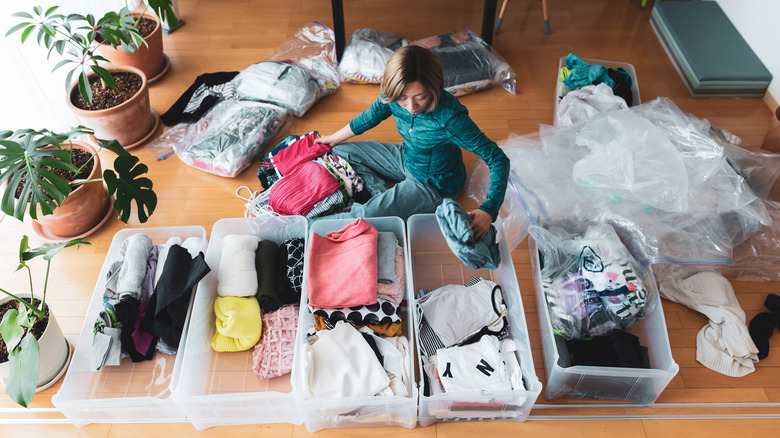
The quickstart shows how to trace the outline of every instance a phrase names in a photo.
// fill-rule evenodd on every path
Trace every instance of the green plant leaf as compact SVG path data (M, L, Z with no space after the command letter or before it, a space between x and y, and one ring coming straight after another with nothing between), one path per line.
M24 333L24 329L19 322L20 312L16 309L9 309L4 315L0 324L0 335L5 343L9 352L16 348Z
M30 14L26 12L16 12L12 14L10 16L23 18L29 19L33 19L34 17Z
M42 23L42 29L48 34L53 37L55 36L55 32L48 24L44 23L43 25Z
M29 35L35 27L34 25L30 25L30 26L26 28L23 32L21 36L21 42L24 43Z
M132 210L131 203L134 199L136 203L138 219L143 224L155 210L157 202L156 193L152 190L153 184L151 180L140 176L148 172L148 167L142 163L134 156L118 156L114 162L114 171L107 169L103 172L104 180L108 187L108 196L117 195L114 204L114 208L122 222L127 223Z
M149 0L148 2L149 6L153 9L157 16L166 21L171 28L175 28L179 26L179 21L174 12L172 6L172 2L169 0Z
M56 5L51 7L45 12L45 16L47 17L53 12L60 7Z
M68 59L64 59L57 63L53 69L51 70L54 71L66 64L71 63L72 61Z
M91 104L92 102L92 91L86 74L83 70L78 77L78 85L79 91L81 95L84 100Z
M43 260L50 260L60 251L65 248L73 246L79 247L92 244L87 239L78 238L80 239L74 239L66 242L56 243L50 243L44 244L39 247L31 249L27 249L21 253L21 259L24 261L28 261L36 257L43 255Z
M106 69L102 67L95 65L89 66L93 72L111 88L116 88L116 85L112 76L110 72Z
M37 207L40 206L42 213L49 214L70 192L70 185L57 180L62 178L45 168L46 166L71 171L75 170L70 161L70 152L57 147L49 149L43 149L50 144L57 146L80 134L83 130L77 129L65 134L57 134L47 131L19 130L10 137L0 142L3 152L0 156L0 181L7 181L9 187L23 186L18 200L14 195L16 190L4 190L0 206L3 212L22 221L27 211L33 219L37 218Z
M40 46L43 40L43 37L46 33L43 27L42 26L38 28L37 37L36 35L37 44Z
M42 8L40 5L36 5L34 7L33 5L33 10L38 16L42 15Z
M18 404L24 407L28 407L31 402L35 392L39 375L39 362L40 350L38 342L31 333L26 334L17 349L10 355L9 360L10 369L6 384L6 393Z
M76 71L76 69L72 69L74 70L69 71L65 79L65 84L66 96L70 91L72 83L72 79L73 75Z
M130 152L125 149L121 145L117 140L107 140L97 139L98 147L111 151L120 156L131 156Z
M5 36L7 37L13 33L17 32L17 31L30 25L32 23L27 22L23 22L16 25L9 29Z

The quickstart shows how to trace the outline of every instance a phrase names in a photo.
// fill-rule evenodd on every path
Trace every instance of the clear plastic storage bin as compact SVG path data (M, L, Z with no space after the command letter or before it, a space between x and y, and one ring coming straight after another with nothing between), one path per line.
M143 233L149 236L155 245L165 243L170 237L178 237L184 240L190 237L202 238L202 251L206 249L207 242L205 228L198 226L181 226L183 227L123 229L115 234L100 272L71 362L60 389L52 398L52 404L77 426L93 423L147 422L184 421L185 415L172 396L178 382L182 365L181 354L169 355L156 351L152 360L134 363L128 358L124 358L119 366L107 366L92 372L90 365L92 353L93 325L104 305L102 300L105 290L106 278L110 265L120 257L120 244L131 235ZM187 327L185 327L179 349L179 353L185 348Z
M664 315L660 299L644 319L630 326L627 331L639 338L640 344L648 348L651 369L587 366L573 366L564 368L558 365L559 353L556 346L548 308L541 287L541 273L539 255L534 239L529 235L529 249L535 288L547 381L545 387L545 399L550 400L562 398L583 398L631 402L646 405L654 402L678 372L679 368L672 356ZM657 294L656 283L651 271L647 270L649 278L642 278L645 285Z
M474 270L464 265L450 250L442 233L434 214L417 214L409 218L407 225L413 277L413 291L424 289L434 289L449 284L464 284L475 276L501 284L508 311L510 335L517 345L517 358L522 370L525 390L489 391L461 393L446 393L429 396L423 396L423 377L420 378L418 423L423 426L445 421L488 420L510 420L525 421L542 390L542 385L535 372L522 300L513 263L500 222L496 223L498 241L502 261L496 270ZM418 366L422 371L422 363L417 350Z
M302 369L301 354L307 333L314 331L314 318L308 307L308 284L307 277L310 239L307 244L303 286L298 329L298 337L293 369L293 380L295 384L296 393L300 395L301 408L307 429L312 432L327 428L361 427L370 426L401 426L414 429L417 421L417 394L413 354L409 354L410 381L412 382L412 397L390 396L378 396L337 398L331 397L315 398L307 397ZM379 231L393 232L397 238L399 246L403 248L406 267L406 300L410 303L411 280L408 247L404 223L399 217L364 218ZM325 236L328 232L341 230L354 219L321 219L311 225L310 232ZM409 341L411 351L414 347L414 337L411 310L407 307L403 315L404 334Z
M633 99L633 106L641 104L641 100L638 86L638 82L635 69L632 64L614 61L594 59L588 59L582 58L583 61L589 64L599 64L611 69L623 68L628 72L632 79L632 85L631 87ZM558 116L558 105L563 96L564 90L566 88L561 80L557 80L556 85L554 121L554 125L558 125L559 121ZM556 78L559 78L561 68L566 67L566 56L559 59L558 69L556 73Z
M196 429L201 430L213 426L270 423L286 423L301 424L302 418L297 406L289 374L271 379L260 378L253 372L252 349L240 352L217 352L212 349L211 341L216 331L214 305L217 294L218 273L223 237L232 234L252 234L263 240L272 240L278 244L290 238L302 238L306 236L307 221L301 216L267 216L247 219L243 218L220 219L213 227L206 257L211 272L201 281L193 303L186 347L183 353L180 383L174 396Z

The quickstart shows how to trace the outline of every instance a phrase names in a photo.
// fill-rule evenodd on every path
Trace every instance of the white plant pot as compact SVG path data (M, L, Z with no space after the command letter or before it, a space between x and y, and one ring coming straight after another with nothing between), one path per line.
M47 326L43 334L38 341L40 349L39 368L39 377L36 392L40 391L49 387L55 383L63 376L71 357L71 349L69 343L63 334L59 326L49 303L47 303L49 310L49 318ZM4 387L10 368L10 363L7 361L0 364L0 380ZM6 296L0 299L0 304L13 299ZM40 296L35 295L35 298L40 299Z

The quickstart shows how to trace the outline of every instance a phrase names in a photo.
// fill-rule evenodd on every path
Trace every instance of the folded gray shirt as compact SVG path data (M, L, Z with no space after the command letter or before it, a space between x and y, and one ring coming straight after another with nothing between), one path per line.
M377 240L378 279L378 283L389 284L396 282L395 267L395 250L398 245L398 241L394 233L390 232L379 232Z

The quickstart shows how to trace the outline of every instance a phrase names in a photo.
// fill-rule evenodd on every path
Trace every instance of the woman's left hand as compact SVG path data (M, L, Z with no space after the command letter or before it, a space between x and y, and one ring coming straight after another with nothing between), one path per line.
M492 216L488 213L482 210L478 209L473 211L469 214L471 221L471 229L474 234L476 242L480 242L484 237L493 221Z

